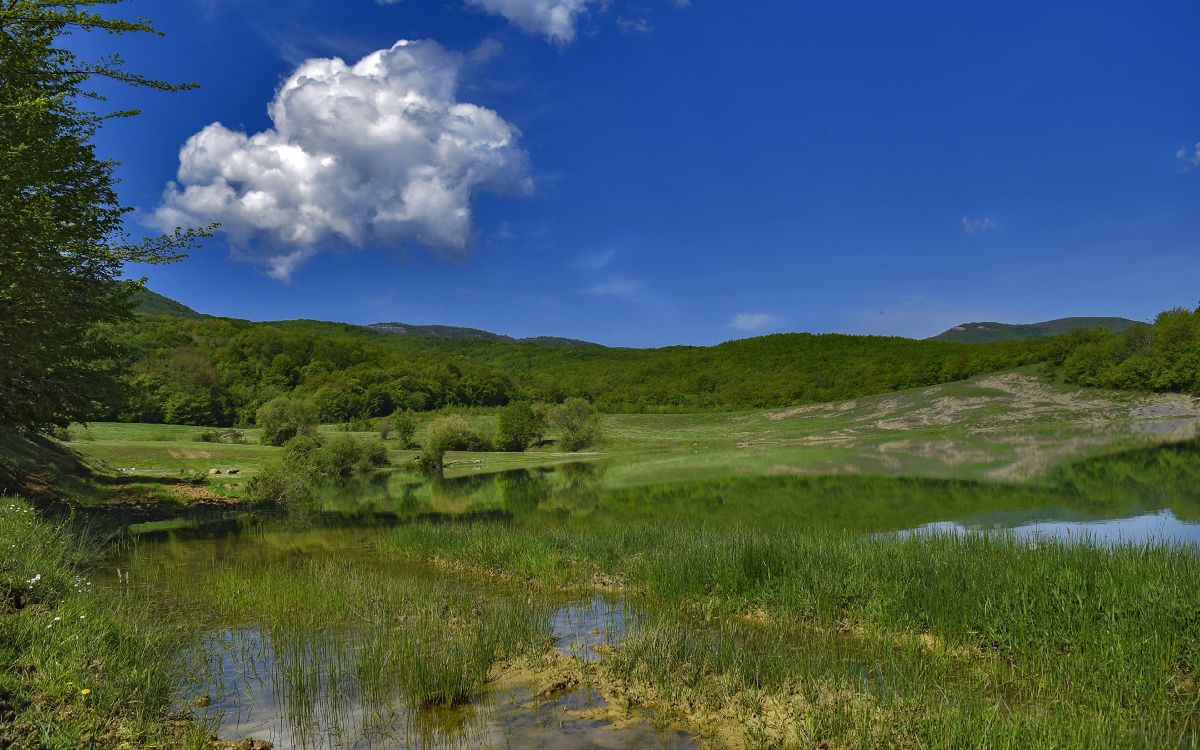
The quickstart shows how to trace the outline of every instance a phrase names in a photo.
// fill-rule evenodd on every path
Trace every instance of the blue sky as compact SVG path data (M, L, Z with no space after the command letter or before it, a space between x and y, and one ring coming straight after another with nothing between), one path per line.
M392 320L474 326L515 335L563 335L628 346L713 342L773 331L829 331L926 336L971 319L1026 322L1070 315L1119 315L1141 319L1200 300L1200 5L1190 2L823 3L648 0L292 0L135 0L116 7L122 15L150 17L167 36L120 41L131 68L165 78L198 82L200 91L170 95L113 91L113 105L140 105L142 117L110 125L100 136L100 153L121 160L122 197L137 208L135 232L191 221L222 221L223 233L177 266L143 269L152 288L206 312L253 319L311 318L361 323ZM114 40L102 37L75 42L85 53L103 52Z

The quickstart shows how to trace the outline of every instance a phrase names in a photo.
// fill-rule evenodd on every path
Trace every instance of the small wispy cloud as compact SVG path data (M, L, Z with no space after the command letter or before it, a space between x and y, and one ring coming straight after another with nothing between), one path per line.
M750 333L760 332L777 321L776 316L766 313L738 313L728 322L728 327L741 332Z
M572 267L578 270L588 271L601 269L607 266L612 262L616 255L616 249L610 248L599 252L581 255L576 260Z
M1184 163L1183 171L1188 171L1193 168L1200 167L1200 143L1196 143L1194 147L1181 147L1176 153L1176 157Z
M963 216L961 221L965 232L972 235L996 231L999 229L999 225L994 221L987 217L973 217Z
M653 27L646 18L629 18L622 16L618 16L617 21L618 28L622 33L648 34L653 31Z
M636 281L613 281L594 286L590 288L583 290L583 293L595 295L628 298L635 296L641 287L641 283Z

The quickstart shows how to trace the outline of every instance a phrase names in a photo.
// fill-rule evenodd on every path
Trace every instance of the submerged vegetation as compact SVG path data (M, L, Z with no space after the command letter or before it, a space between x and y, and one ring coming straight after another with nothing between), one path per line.
M390 533L386 546L421 559L440 559L553 587L617 582L650 612L605 665L608 678L649 691L668 715L682 704L715 713L735 696L751 690L763 701L789 701L798 694L818 715L793 714L780 742L850 745L881 730L927 747L1160 746L1183 739L1189 747L1200 741L1196 712L1200 647L1192 633L1200 606L1200 558L1192 550L1132 546L1104 547L1049 539L1033 545L1002 536L875 538L763 528L722 529L656 524L527 529L490 525L412 525ZM872 707L858 716L849 711L841 725L830 716L857 706ZM813 721L828 723L816 732Z

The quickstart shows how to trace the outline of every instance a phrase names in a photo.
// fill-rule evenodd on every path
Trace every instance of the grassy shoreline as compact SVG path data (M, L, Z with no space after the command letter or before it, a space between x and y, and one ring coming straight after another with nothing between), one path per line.
M103 542L69 520L51 521L40 517L29 504L16 498L0 498L0 540L5 548L0 560L0 704L0 748L101 748L122 746L206 749L216 746L204 725L174 715L175 690L174 655L187 636L186 628L163 619L143 602L117 597L93 587L87 571L103 552Z
M272 678L300 723L348 709L321 686L350 684L364 702L392 708L371 719L382 726L409 721L430 706L453 712L516 675L540 674L547 691L582 683L595 688L610 705L594 717L618 724L652 715L663 724L682 726L712 747L1200 747L1200 557L1195 548L1022 541L1003 536L902 536L877 533L953 508L984 512L994 504L984 489L1004 488L995 508L1040 508L1048 502L1120 512L1164 504L1193 519L1197 462L1194 443L1132 452L1057 468L1041 484L870 477L731 477L722 481L608 487L606 466L572 467L559 473L427 482L422 495L401 480L413 507L401 526L338 541L300 506L281 517L278 537L259 535L226 558L201 545L182 578L153 546L123 550L121 566L133 571L133 586L90 588L84 579L107 547L70 518L47 520L18 499L0 504L0 717L0 747L220 747L205 722L171 712L198 695L184 679L213 666L193 649L207 637L224 650L285 661L287 668ZM584 662L548 649L547 614L568 595L597 591L627 603L627 627L598 662ZM418 522L423 502L448 521L457 512L476 521ZM111 489L112 476L76 476L96 493ZM209 446L170 437L166 451ZM852 525L844 516L852 511L868 518ZM300 536L319 553L301 554Z
M768 744L959 746L1155 747L1200 745L1198 670L1200 666L1200 557L1193 550L1042 541L1030 545L1007 537L952 537L890 538L647 526L525 530L498 525L401 526L386 537L384 548L422 559L437 558L470 569L493 571L551 586L593 587L595 579L623 581L647 614L596 670L617 700L656 706L665 718L702 728L716 720L730 701L745 701L743 720L774 725Z

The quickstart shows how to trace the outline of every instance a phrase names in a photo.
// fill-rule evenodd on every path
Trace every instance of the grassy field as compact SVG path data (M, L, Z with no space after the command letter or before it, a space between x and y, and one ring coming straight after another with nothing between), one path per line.
M526 453L449 453L446 477L604 458L607 485L617 487L744 475L860 474L1008 480L1025 480L1043 475L1057 463L1135 445L1194 437L1200 418L1200 401L1186 397L1133 395L1075 389L1046 384L1027 372L1018 371L957 383L860 400L787 409L726 414L606 415L602 421L605 437L602 445L581 454L557 453L553 441ZM104 423L72 427L69 444L92 464L129 481L192 478L215 497L238 497L246 479L279 457L277 448L258 445L256 430L244 430L244 444L199 441L207 427ZM474 429L486 435L494 432L495 414L473 409L464 415ZM393 467L411 467L416 454L392 441L389 454ZM186 504L206 493L187 487L164 491L160 486L156 492ZM420 415L417 441L436 414ZM377 439L376 432L349 433L364 440ZM328 436L340 430L329 424L321 429Z

